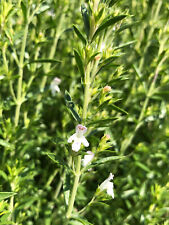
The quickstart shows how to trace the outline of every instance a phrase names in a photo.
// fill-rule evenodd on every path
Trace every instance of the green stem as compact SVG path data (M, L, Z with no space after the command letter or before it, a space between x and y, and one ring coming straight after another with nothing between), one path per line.
M69 219L70 218L72 213L74 204L77 191L78 186L81 173L80 168L81 170L81 157L80 154L77 158L76 165L76 171L75 176L74 183L70 199L68 208L66 216Z
M82 119L84 123L87 117L88 103L89 105L90 99L90 82L91 84L90 80L91 64L89 63L86 70L85 82L84 84L85 88L84 95L83 112Z
M86 211L95 200L96 197L94 195L93 197L89 203L83 208L79 211L79 214L83 215L84 217L84 215L86 212Z
M69 202L69 204L66 216L68 220L70 218L72 213L74 204L77 191L78 186L81 173L81 155L77 156L77 159L75 167L76 168L75 175L74 183L71 195ZM85 82L84 100L83 109L83 113L82 118L84 123L87 117L87 114L88 106L90 99L90 80L91 68L91 64L89 63L86 69Z
M14 212L13 214L14 208L14 196L11 196L10 201L10 210L11 214L9 218L9 221L14 221Z
M26 45L27 38L28 34L29 23L28 21L26 25L25 25L23 41L22 42L20 57L19 64L19 76L17 90L17 103L15 113L15 126L18 126L19 119L20 115L20 111L22 102L22 86L23 76L24 60L24 56ZM29 17L29 9L28 11L28 19Z
M57 198L60 192L63 182L63 181L64 180L60 179L58 184L54 195L54 199L58 199ZM63 176L65 176L65 173L63 173Z
M11 196L10 199L10 203L9 208L10 206L10 212L11 212L8 218L8 221L12 222L10 221L14 222L15 219L14 214L14 196ZM13 193L15 189L15 186L13 182L11 184L11 189Z

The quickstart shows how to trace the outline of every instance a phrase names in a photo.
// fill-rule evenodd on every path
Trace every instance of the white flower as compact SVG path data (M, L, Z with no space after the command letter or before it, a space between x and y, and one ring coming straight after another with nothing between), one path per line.
M111 172L109 176L104 182L101 183L100 187L99 187L101 191L106 190L108 195L111 195L114 200L114 193L113 189L114 185L113 187L113 182L109 182L113 179L114 176Z
M87 153L84 157L84 159L82 159L82 165L85 167L86 166L90 163L94 156L94 153L90 151L87 151Z
M81 143L86 147L90 146L89 145L89 144L85 137L84 138L84 133L86 133L87 129L86 127L80 124L76 126L76 133L74 134L70 137L69 136L68 143L72 143L72 141L74 141L72 145L72 150L78 152L80 150L81 144Z
M55 77L51 83L50 85L50 89L52 93L52 94L54 97L56 92L60 92L60 89L58 85L61 83L61 79L60 79L57 77Z

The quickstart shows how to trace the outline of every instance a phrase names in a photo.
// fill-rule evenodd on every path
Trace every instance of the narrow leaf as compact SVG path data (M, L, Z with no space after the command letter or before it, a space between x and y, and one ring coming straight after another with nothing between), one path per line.
M79 38L80 40L81 38L81 40L85 46L86 44L86 40L84 36L83 35L75 25L73 25L73 28L76 34Z
M121 108L117 106L110 102L110 100L108 100L103 103L98 107L98 111L100 111L106 107L107 106L112 108L116 111L121 112L123 114L128 115L128 112ZM117 117L116 119L118 119Z
M111 157L106 157L98 160L92 163L91 166L93 163L94 166L106 163L111 161L118 160L129 156L109 156Z
M72 99L68 91L66 89L65 94L65 100L68 101L72 101Z
M66 91L65 93L65 97L66 105L77 122L78 121L80 124L81 120L81 119L75 108L75 105L71 98L70 94Z
M103 119L97 120L87 123L87 126L101 127L105 127L110 126L110 122L111 123L119 118L116 117L114 117L107 119Z
M70 174L68 173L66 173L63 178L63 187L64 197L66 205L67 207L69 203L69 202L70 188L71 190L70 179Z
M101 67L105 66L109 64L119 57L120 56L112 56L108 58L103 61L100 65Z
M110 26L111 26L118 22L126 17L126 15L120 15L122 16L117 16L110 19L105 22L99 26L95 33L94 34L92 38L92 41L96 38L101 31L109 27Z
M83 62L81 57L77 50L74 49L74 53L76 62L79 70L82 76L84 77L84 73Z
M130 155L125 155L127 156L112 156L103 158L93 162L93 163L87 166L83 169L82 170L82 171L86 171L91 168L95 167L102 164L116 160L124 159L125 158L129 156Z
M15 195L17 193L11 192L0 192L0 201L1 201L5 199Z
M114 50L120 49L131 45L137 42L136 41L135 39L134 41L130 41L126 43L120 45L114 48Z
M25 22L27 21L27 8L23 1L21 3L21 7L23 15Z
M151 172L151 171L147 166L140 162L135 162L136 165L147 172Z
M90 31L90 27L89 16L88 11L84 4L81 6L81 11L83 18L84 26L87 37L89 38Z
M81 222L82 225L93 225L93 224L89 222L85 219L83 219L78 216L79 217L73 216L71 218L80 222ZM71 224L73 225L73 223Z
M111 104L111 106L114 110L122 113L123 114L128 115L128 112L117 106L113 104Z

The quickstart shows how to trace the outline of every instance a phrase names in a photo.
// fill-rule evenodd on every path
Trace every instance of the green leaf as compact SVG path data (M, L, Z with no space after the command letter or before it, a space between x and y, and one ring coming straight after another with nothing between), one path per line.
M80 224L87 225L93 225L93 224L89 222L85 219L79 218L81 217L77 216L79 217L75 216L70 217L73 218L73 219L78 221L82 223Z
M93 207L94 206L97 207L95 206L107 207L111 207L109 205L103 202L94 202L89 205Z
M12 192L0 192L0 201L1 201L10 197L16 195L16 193Z
M66 173L66 175L64 175L63 180L63 186L64 198L66 206L68 206L69 202L70 188L71 190L70 179L70 173Z
M74 54L77 65L80 72L83 77L84 77L84 73L83 62L81 57L77 50L74 49Z
M117 106L113 104L111 104L111 106L114 110L122 113L123 114L128 115L128 112Z
M73 28L76 34L83 43L85 46L86 44L86 40L84 36L83 35L75 25L73 25Z
M120 45L114 48L114 50L120 49L131 45L137 42L136 40L132 40L134 41L130 41Z
M120 15L122 16L117 16L107 20L107 21L100 25L94 34L92 38L92 41L96 38L101 31L109 27L110 26L111 26L118 22L126 17L126 15Z
M91 164L87 166L83 169L81 170L84 171L85 171L91 168L95 167L99 165L104 164L108 162L110 162L116 160L120 160L125 158L131 155L127 155L125 156L112 156L103 158L95 161L91 163Z
M8 177L6 173L2 170L0 170L0 176L4 178L4 180L6 180L7 182L8 178Z
M96 22L99 21L102 16L104 11L104 6L99 12L97 16L96 17Z
M113 118L103 119L97 120L87 123L87 126L102 127L106 127L111 125L109 124L118 119L117 117L111 117Z
M24 19L24 20L26 24L27 18L27 8L23 1L21 3L21 7Z
M81 6L81 11L83 19L85 31L88 38L89 38L90 32L90 27L89 14L87 9L84 4Z
M112 62L119 57L119 55L117 56L112 56L108 58L101 62L99 66L100 66L99 72L103 67L105 67L107 65L108 65Z
M118 112L122 113L123 114L128 115L128 112L121 108L117 106L110 102L110 100L108 100L103 103L98 107L98 111L100 111L106 107L106 106L111 108ZM116 119L118 119L117 117Z
M65 100L68 101L72 101L72 99L68 91L66 89L65 94Z
M112 156L103 158L96 161L92 163L92 164L96 166L97 165L103 164L111 161L117 160L128 157L128 155L126 156Z
M39 9L36 13L37 14L43 13L44 12L48 10L49 8L50 10L50 6L48 5L41 5Z
M147 172L151 172L151 171L147 166L140 162L135 162L135 166L136 165L142 169Z
M81 122L81 118L75 109L75 105L71 98L70 93L69 95L68 91L65 91L65 97L66 105L70 111L74 118L74 119L80 123Z

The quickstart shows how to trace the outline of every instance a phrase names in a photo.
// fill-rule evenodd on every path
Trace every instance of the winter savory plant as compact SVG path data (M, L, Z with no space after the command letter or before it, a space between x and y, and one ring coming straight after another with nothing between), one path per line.
M65 90L65 102L68 110L72 115L74 119L71 126L75 128L75 133L68 137L65 147L69 152L66 156L68 160L65 162L65 156L58 160L56 153L47 152L43 151L43 154L47 155L56 163L60 165L60 181L56 189L55 195L55 199L59 198L63 191L65 202L65 215L62 219L62 223L69 224L73 221L77 220L84 224L89 224L84 216L93 204L111 198L113 202L114 196L113 174L111 170L105 169L105 174L110 174L108 178L101 177L101 182L96 183L96 191L83 208L76 207L76 198L78 198L78 187L84 182L86 174L95 172L99 166L111 161L124 157L111 154L109 157L100 157L99 153L111 147L108 125L118 118L111 118L103 109L112 99L111 90L111 79L106 78L105 69L109 66L120 56L120 52L113 42L117 32L121 27L121 25L127 15L121 15L111 7L111 1L91 0L81 5L81 12L83 23L83 28L73 25L74 36L79 43L74 49L74 56L77 67L81 77L81 92L79 92L79 99L74 100L80 104L78 105L73 102L71 94ZM43 32L38 33L34 43L36 44L34 59L30 60L31 56L31 52L27 52L27 45L31 41L28 37L30 27L34 27L38 21L40 30L40 14L49 10L49 17L54 18L55 14L45 5L39 0L36 5L31 1L19 1L16 5L16 11L13 11L13 4L3 1L1 9L1 26L3 31L2 36L6 42L2 48L2 55L4 63L4 71L7 75L9 82L10 91L15 107L14 126L17 132L23 127L29 132L32 121L28 117L29 110L26 105L31 101L30 105L34 105L33 101L37 102L34 112L34 120L38 121L43 108L42 100L47 93L45 89L48 77L56 67L52 68L52 63L58 63L58 60L53 59L60 35L64 30L65 22L65 18L68 11L66 4L62 5L63 9L63 13L56 30L51 33L55 35L54 40L48 59L44 59L42 46L46 41ZM10 198L10 202L9 213L3 219L9 221L13 224L18 224L17 216L19 209L15 203L15 196L21 188L20 174L25 172L24 166L18 169L20 162L16 161L14 167L8 166L10 177L11 192L5 192L1 195L1 199ZM53 78L48 88L51 92L50 99L60 99L63 94L62 79L60 75ZM22 21L18 20L19 28L23 33L23 39L18 42L21 46L20 54L18 48L15 44L15 38L13 28L14 18L18 18L22 13ZM36 70L40 73L45 72L45 76L40 80L39 93L37 93L35 99L29 91L33 86L33 82L37 79ZM12 81L7 57L8 53L7 50L9 46L14 62L17 68L15 72L19 75ZM102 137L100 143L92 143L92 139L99 131L101 128ZM3 24L6 20L6 26L10 26L10 32L4 29ZM17 150L18 157L22 157L22 151ZM25 77L26 71L30 72L30 78ZM20 119L23 111L23 123L21 126ZM47 183L51 183L57 172L50 179ZM124 112L123 110L114 106L118 111ZM15 80L18 88L14 88ZM9 147L4 141L2 145ZM4 79L4 75L1 75L1 79ZM29 154L23 156L29 158ZM23 28L19 26L24 23Z
M115 60L114 59L120 55L119 52L114 50L113 41L116 29L119 29L126 15L114 15L106 2L102 3L97 0L93 0L81 6L81 12L83 19L85 33L77 28L77 26L73 25L74 32L81 42L80 46L74 50L74 54L77 66L81 75L82 85L84 89L83 97L82 99L83 107L75 105L70 94L66 91L65 96L66 104L69 110L72 114L74 118L78 123L75 128L76 132L68 138L67 142L71 144L70 153L71 160L68 166L72 166L74 180L71 187L67 187L68 190L65 196L65 201L67 204L66 221L72 221L73 218L83 222L87 225L87 221L83 217L86 211L88 211L91 205L95 202L99 203L99 199L103 193L114 199L114 186L112 181L114 176L110 171L106 171L107 174L111 173L108 178L102 181L100 186L98 182L98 188L89 202L83 209L80 209L79 214L75 206L76 199L78 192L78 187L83 180L82 174L87 173L93 170L95 166L99 166L99 164L104 164L104 162L122 158L124 156L111 156L104 158L98 159L98 153L111 146L109 143L109 136L107 133L103 138L98 150L90 142L87 137L95 134L91 131L97 131L96 124L99 126L99 122L106 123L112 120L107 116L99 116L99 107L97 114L100 118L96 121L92 119L92 101L97 101L99 98L99 106L101 111L101 106L107 102L112 98L111 94L111 87L106 82L104 87L101 88L99 84L102 80L100 73L105 66ZM65 171L63 176L66 176ZM51 84L52 87L53 80ZM93 106L95 111L95 106Z
M113 0L63 0L59 1L53 0L44 1L40 0L1 0L0 7L0 82L1 87L0 104L0 224L22 225L63 225L105 225L138 224L167 225L168 211L167 193L168 189L167 153L169 148L168 137L169 136L167 115L168 85L169 79L168 74L168 35L169 29L168 16L169 2L160 0L147 1Z

